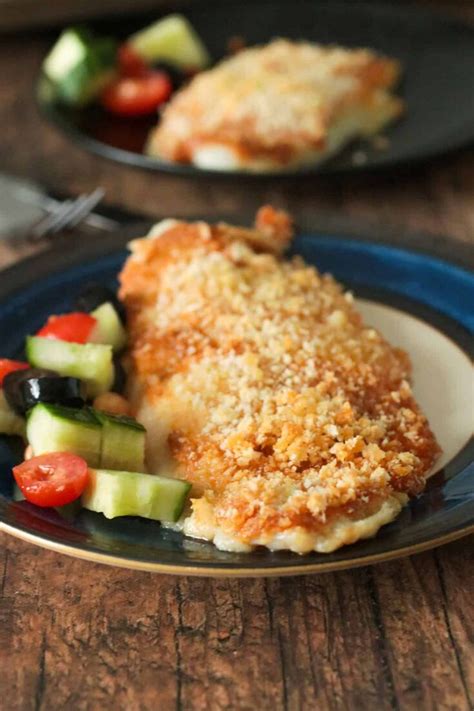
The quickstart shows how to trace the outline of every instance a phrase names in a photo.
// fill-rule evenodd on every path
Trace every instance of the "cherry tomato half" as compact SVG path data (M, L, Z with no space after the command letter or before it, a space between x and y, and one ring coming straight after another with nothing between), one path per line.
M149 67L143 59L130 44L124 43L118 48L118 61L120 74L124 77L139 77L144 75L149 71Z
M0 387L3 383L5 376L12 372L19 370L23 370L30 367L28 363L7 359L0 359Z
M91 333L97 322L97 320L89 314L84 312L74 312L69 314L61 315L51 316L45 325L38 331L37 336L84 344L89 340Z
M62 506L72 502L80 497L87 485L89 478L88 466L85 460L73 454L60 452L55 452L34 457L13 468L13 474L17 484L28 502L43 507L53 507Z
M164 102L168 99L172 92L172 84L168 76L163 72L150 72L140 77L127 77L119 79L107 86L101 97L101 102L105 109L113 113L123 116L140 116L152 113Z

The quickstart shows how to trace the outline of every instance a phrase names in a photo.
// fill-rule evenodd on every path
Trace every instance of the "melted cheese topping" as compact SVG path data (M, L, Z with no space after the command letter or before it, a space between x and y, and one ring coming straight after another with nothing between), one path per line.
M320 161L336 151L349 140L358 135L371 135L401 113L403 105L400 99L390 94L390 90L399 77L399 66L396 61L381 57L366 49L351 50L276 39L266 46L248 49L202 73L172 99L149 143L149 153L174 161L192 162L199 166L224 170L245 169L262 171Z
M389 345L377 331L363 323L352 299L331 276L321 274L298 258L287 260L263 250L270 240L281 247L289 235L287 219L267 208L260 212L257 231L220 225L173 223L155 239L137 240L121 277L121 294L127 304L130 325L131 393L138 418L149 428L148 460L152 471L184 477L193 483L193 510L183 526L186 533L211 540L219 547L231 549L265 545L272 549L286 547L301 553L311 550L326 551L374 533L397 514L407 496L422 490L426 473L440 451L410 389L410 361L404 352Z

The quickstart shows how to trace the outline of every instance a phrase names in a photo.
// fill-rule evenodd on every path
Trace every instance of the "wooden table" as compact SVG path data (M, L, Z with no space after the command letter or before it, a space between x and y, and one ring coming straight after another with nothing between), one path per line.
M434 551L371 568L303 578L233 581L168 577L104 567L50 553L2 535L0 539L1 592L0 615L0 707L8 711L57 711L205 709L314 710L450 709L464 711L474 705L473 539L464 539ZM0 49L0 169L35 178L72 193L103 184L109 201L154 215L236 212L249 213L264 201L290 208L301 224L376 231L381 239L396 241L399 230L424 230L432 235L433 250L447 255L453 240L467 248L474 240L474 164L472 152L464 151L420 166L379 175L359 175L343 179L311 179L297 184L268 182L249 186L217 181L199 183L127 169L86 154L69 144L37 116L31 97L33 79L49 39L36 35L1 40ZM0 266L5 266L29 250L0 245ZM472 18L468 2L447 3Z

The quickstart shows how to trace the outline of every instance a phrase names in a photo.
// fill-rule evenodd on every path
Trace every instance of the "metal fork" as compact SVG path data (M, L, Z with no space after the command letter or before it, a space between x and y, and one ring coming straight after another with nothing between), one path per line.
M113 220L96 214L90 214L102 199L105 193L103 188L99 187L90 193L80 195L76 198L61 201L49 200L47 206L48 214L33 226L30 233L30 239L36 241L59 232L71 229L86 220L87 224L99 229L110 231L117 227L117 223Z

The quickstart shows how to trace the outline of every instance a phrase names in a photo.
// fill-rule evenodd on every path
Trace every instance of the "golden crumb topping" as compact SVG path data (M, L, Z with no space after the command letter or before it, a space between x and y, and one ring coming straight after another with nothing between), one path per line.
M261 233L260 248L254 232L221 225L175 223L157 238L133 242L133 253L121 274L121 295L128 307L133 379L140 387L139 408L144 401L168 422L167 441L181 473L211 505L218 527L246 542L298 526L308 531L317 531L336 515L369 515L380 502L400 493L416 494L424 485L424 477L439 451L426 419L414 400L410 386L410 362L405 352L390 346L378 332L362 322L351 297L330 275L322 274L298 257L288 260L262 249L268 234ZM260 215L260 228L266 224L274 240L278 231L289 237L289 222L269 208Z
M249 48L221 62L214 68L197 75L186 88L175 95L163 114L162 120L151 139L150 152L175 161L193 161L195 152L202 146L226 146L237 151L244 162L255 157L270 157L284 165L312 151L320 151L326 147L331 129L343 121L357 123L357 134L372 134L388 121L400 115L403 103L389 91L398 79L401 70L397 61L377 55L368 49L351 49L278 39L262 47ZM363 120L357 113L363 111Z

